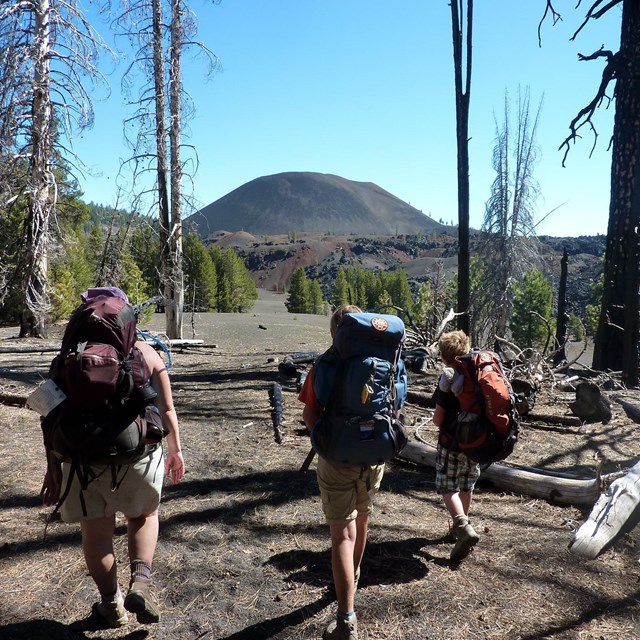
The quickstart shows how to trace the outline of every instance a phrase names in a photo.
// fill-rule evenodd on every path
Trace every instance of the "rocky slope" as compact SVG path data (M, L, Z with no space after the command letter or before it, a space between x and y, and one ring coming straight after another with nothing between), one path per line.
M457 239L454 235L408 236L299 234L260 236L239 232L219 234L211 240L222 247L232 246L244 259L258 286L268 290L283 291L294 270L303 266L308 277L318 279L326 296L330 293L338 268L359 265L366 269L376 271L392 269L401 266L406 270L411 284L416 288L423 280L451 279L457 270ZM540 238L541 269L557 291L560 274L560 260L565 247L568 254L568 311L582 311L592 300L591 284L600 278L605 241L605 236L596 237Z

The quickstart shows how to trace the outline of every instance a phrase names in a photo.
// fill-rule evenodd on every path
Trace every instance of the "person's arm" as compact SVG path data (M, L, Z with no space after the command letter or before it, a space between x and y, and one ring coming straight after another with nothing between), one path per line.
M62 477L61 462L49 449L45 444L47 463L47 469L43 481L40 493L44 506L51 506L56 505L60 497Z
M439 404L436 404L434 413L433 418L433 424L439 428L445 424L446 418L446 409Z
M308 431L311 431L313 427L321 415L321 410L317 404L305 404L303 411L302 417Z
M151 373L151 383L157 394L156 405L160 412L163 426L168 435L166 437L168 451L165 463L165 471L167 475L171 475L172 481L177 484L185 475L185 465L181 449L180 436L178 421L173 401L169 376L164 361L150 345L139 341L136 345L142 353Z
M321 416L322 412L322 408L317 401L313 388L314 370L312 368L306 377L300 392L298 398L305 405L303 410L302 417L306 427L309 432L311 431L316 422Z

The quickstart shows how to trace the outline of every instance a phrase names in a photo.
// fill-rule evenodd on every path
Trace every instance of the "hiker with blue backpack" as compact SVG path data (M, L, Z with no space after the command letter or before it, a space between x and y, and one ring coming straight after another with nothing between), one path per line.
M135 614L139 624L157 623L161 614L150 592L152 565L158 538L159 521L158 512L165 472L175 484L184 478L185 467L169 377L163 360L150 345L136 339L136 316L124 292L114 287L90 289L82 294L83 304L74 312L65 331L60 354L53 361L50 371L51 389L63 399L54 408L43 412L42 426L47 459L47 469L41 492L44 505L56 505L64 522L80 522L84 557L88 570L99 591L100 601L94 604L90 621L99 627L118 628L128 621L127 611ZM120 592L113 543L117 511L127 518L128 550L131 576L126 597ZM166 441L166 459L163 453L161 439Z
M303 420L311 435L312 444L318 455L317 476L324 514L330 530L332 571L338 606L337 616L327 627L323 635L323 640L358 640L357 623L354 604L368 532L369 517L374 496L379 490L386 462L406 444L407 436L397 417L408 392L406 372L400 356L405 334L403 321L395 316L363 312L355 305L345 305L336 309L330 320L330 332L333 340L331 348L319 357L307 376L299 394L299 400L304 403Z

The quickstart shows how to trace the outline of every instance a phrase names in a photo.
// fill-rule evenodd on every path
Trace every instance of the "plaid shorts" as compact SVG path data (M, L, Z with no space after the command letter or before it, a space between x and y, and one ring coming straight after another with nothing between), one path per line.
M480 469L478 464L471 461L461 452L453 451L439 444L438 444L436 456L436 477L435 484L436 492L440 494L454 493L458 491L468 492L473 491L476 482L480 474Z

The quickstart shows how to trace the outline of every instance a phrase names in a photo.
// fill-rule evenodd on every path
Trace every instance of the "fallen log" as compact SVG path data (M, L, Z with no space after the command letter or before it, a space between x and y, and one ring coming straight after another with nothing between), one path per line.
M406 398L407 402L429 408L435 408L435 402L433 397L433 393L420 392L408 390Z
M567 426L582 426L582 422L578 417L572 416L561 416L550 414L539 414L529 413L529 414L522 416L523 423L532 422L539 422L553 424L561 424Z
M625 476L612 482L606 492L602 494L595 504L587 520L576 532L569 548L572 553L587 559L594 559L622 535L635 527L640 521L640 463L636 463Z
M270 387L268 392L271 406L271 414L274 431L274 436L276 444L281 444L283 440L283 413L284 411L281 385L275 381Z
M21 395L4 393L0 393L0 404L12 406L26 406L27 395Z
M514 465L510 466L498 463L494 463L482 472L480 479L489 482L498 488L504 489L517 494L521 494L550 501L555 504L578 505L593 505L600 493L599 479L577 479L568 477L567 474L555 474L550 470L539 471ZM411 440L397 457L417 464L435 467L436 446Z
M27 345L0 346L0 353L34 353L57 352L60 350L60 345L53 345L49 344L37 345L31 344Z

